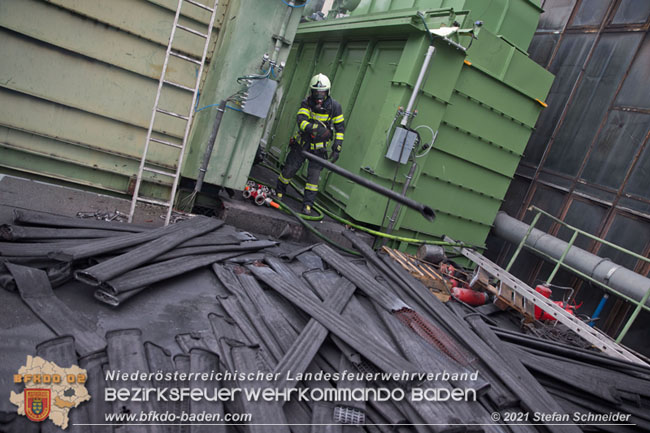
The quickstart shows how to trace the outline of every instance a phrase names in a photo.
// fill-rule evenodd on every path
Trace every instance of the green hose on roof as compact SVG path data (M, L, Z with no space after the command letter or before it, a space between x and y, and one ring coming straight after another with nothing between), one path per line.
M389 234L360 225L339 216L330 211L323 206L316 203L315 202L314 207L321 215L324 214L337 221L343 224L375 236L406 243L418 245L426 244L453 247L467 247L471 248L472 246L463 244L444 242L446 241L438 241L422 239L410 238ZM280 171L274 167L264 164L259 165L280 175ZM291 180L291 186L300 193L300 188ZM252 179L256 182L261 183L256 180ZM302 218L306 217L301 215Z

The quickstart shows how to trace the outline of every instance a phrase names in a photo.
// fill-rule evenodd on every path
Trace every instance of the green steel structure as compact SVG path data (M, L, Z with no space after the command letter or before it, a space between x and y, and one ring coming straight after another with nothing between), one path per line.
M428 29L457 26L471 30L476 20L484 21L483 26L474 30L475 38L460 32L449 36L450 43L439 36L433 43L436 49L415 103L416 114L408 126L420 134L421 142L414 151L417 167L407 190L407 196L433 207L437 213L436 221L429 222L412 210L402 208L392 233L432 240L445 235L478 246L483 245L546 98L554 76L529 59L526 52L542 9L533 1L411 1L362 1L350 17L304 24L299 27L283 79L284 97L272 133L269 151L279 162L285 157L289 137L296 131L295 116L300 100L306 95L308 79L316 72L328 74L332 80L332 95L343 105L346 122L345 142L338 165L384 186L401 192L412 163L400 164L396 175L396 163L385 156L394 129L398 107L407 106L430 43L423 21L412 7L423 8ZM321 175L319 199L342 216L376 227L386 226L386 199L332 173ZM433 146L427 151L422 143L432 142ZM387 215L394 211L391 203ZM459 49L454 42L468 49Z
M188 178L196 178L216 113L216 107L201 110L201 108L215 104L240 90L242 86L236 78L248 75L259 74L269 69L268 63L260 67L265 54L272 60L277 47L275 62L278 66L286 62L290 49L290 45L300 20L302 8L290 8L280 0L231 0L222 34L217 47L217 53L209 68L200 99L190 139L190 146L184 162L182 174ZM230 188L244 189L259 143L267 126L267 120L229 109L224 115L206 173L205 182ZM277 67L273 76L269 75L269 79L276 80L282 76L281 68ZM272 105L268 116L271 120L275 111ZM275 100L281 99L281 93L277 93ZM229 103L234 108L239 108L235 103Z
M123 0L105 1L71 0L2 0L0 5L0 101L0 168L5 172L29 173L128 195L138 168L166 48L178 0ZM192 87L199 66L173 57L168 68L168 79ZM189 4L183 7L179 23L194 29L207 29L210 13ZM200 37L188 33L178 35L175 48L184 54L200 58L204 43ZM171 118L154 125L154 137L171 141L184 135L177 119ZM147 196L163 196L171 178L148 172L143 188ZM192 93L175 87L160 96L169 109L186 106L192 98ZM150 152L154 165L173 170L176 149L160 146ZM217 39L228 3L224 0L221 4L214 29L213 41Z
M178 0L1 0L0 5L0 115L0 171L49 178L128 195L132 192L143 148ZM279 65L285 63L303 8L290 8L281 0L220 0L202 82L198 109L216 103L243 88L236 80L240 76L260 73L261 58L267 53ZM267 120L230 110L225 116L204 181L237 189L244 186ZM206 143L215 118L215 107L196 112L182 170L183 176L196 179ZM193 88L199 66L170 56L166 79ZM193 92L165 85L159 105L173 112L186 113ZM159 117L154 125L152 137L170 142L180 142L185 124L174 117ZM176 168L179 149L152 143L147 157L155 168L172 171ZM211 13L184 1L178 24L206 32ZM171 177L145 171L141 194L147 197L167 199ZM205 39L190 33L177 31L173 49L185 55L200 59ZM278 80L282 75L279 67L271 79ZM209 5L209 0L197 0Z
M494 0L490 1L480 0L362 0L353 2L359 5L351 12L351 16L360 16L373 13L411 9L441 9L448 8L457 11L467 11L466 18L470 23L479 20L483 21L485 28L505 39L522 50L526 51L534 35L541 11L540 0ZM343 5L350 4L350 0L342 2Z

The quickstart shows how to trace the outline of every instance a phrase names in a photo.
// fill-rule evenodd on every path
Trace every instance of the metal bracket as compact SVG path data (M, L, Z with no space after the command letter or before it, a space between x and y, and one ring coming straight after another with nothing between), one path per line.
M276 34L273 34L272 37L274 40L279 41L286 45L292 45L292 41L291 41L286 38Z

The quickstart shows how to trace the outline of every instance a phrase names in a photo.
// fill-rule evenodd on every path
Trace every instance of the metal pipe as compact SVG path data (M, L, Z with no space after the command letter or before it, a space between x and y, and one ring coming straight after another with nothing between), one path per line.
M624 294L638 302L642 300L650 288L650 279L623 267L613 262L609 259L600 257L577 247L572 246L568 251L563 262L567 265ZM557 260L562 256L567 247L568 243L534 228L526 240L525 245ZM504 212L499 212L494 222L494 232L498 237L513 243L519 243L525 236L529 228L527 224L509 216ZM650 302L646 299L645 305L650 307Z
M425 57L405 111L400 123L402 127L406 128L412 115L412 110L425 77L431 60L435 52L435 48L433 44L433 39L426 23L424 14L418 10L418 15L421 19L431 41L426 53ZM392 215L387 228L387 233L390 234L394 226L401 207L399 204L397 204ZM403 189L402 197L405 197L407 189L414 172L416 164L414 161ZM404 150L404 146L406 141L406 135L405 133L400 150L399 161L401 161ZM395 168L395 174L391 188L391 193L399 170L400 163L398 162ZM390 203L390 198L387 203L381 223L382 228ZM384 245L388 242L385 237L381 244Z
M391 233L394 227L398 217L401 210L401 204L397 203L388 224L386 231L387 235ZM417 165L415 161L413 161L402 190L401 195L405 197L410 184L415 172ZM384 245L387 240L385 237Z
M621 247L617 244L613 243L572 226L548 213L541 209L535 206L531 206L529 210L536 212L545 216L562 225L571 230L576 231L582 235L598 242L604 245L610 246L612 248L616 250L627 254L640 260L650 263L650 258L648 258Z
M341 168L330 162L313 154L303 150L302 154L309 160L322 165L331 171L340 175L358 184L374 191L413 209L421 213L427 220L432 221L435 217L435 212L430 207L411 199L403 196L391 190Z
M275 65L279 56L280 50L281 50L290 18L295 5L295 1L291 0L287 6L284 18L282 22L280 30L277 36L276 41L273 52L271 56L271 66Z
M224 99L219 104L213 127L208 142L206 149L205 149L194 190L194 193L199 193L201 190L215 142L225 110L227 101Z
M401 121L401 126L407 127L406 126L410 117L410 116L421 86L427 72L432 57L435 52L435 47L431 44L428 48L425 57L424 61L422 65L417 79L408 103L406 108L405 115Z

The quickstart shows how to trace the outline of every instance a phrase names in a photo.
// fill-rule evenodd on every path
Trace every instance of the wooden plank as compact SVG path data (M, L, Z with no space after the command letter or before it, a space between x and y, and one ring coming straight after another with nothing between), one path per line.
M405 269L410 272L412 271L416 271L416 274L422 274L407 260L401 252L384 247L384 251L387 251L389 255L401 265Z
M436 272L430 266L407 254L384 246L383 250L388 253L390 257L396 261L414 277L423 283L433 295L443 302L447 302L450 298L450 294L449 287L445 279Z

